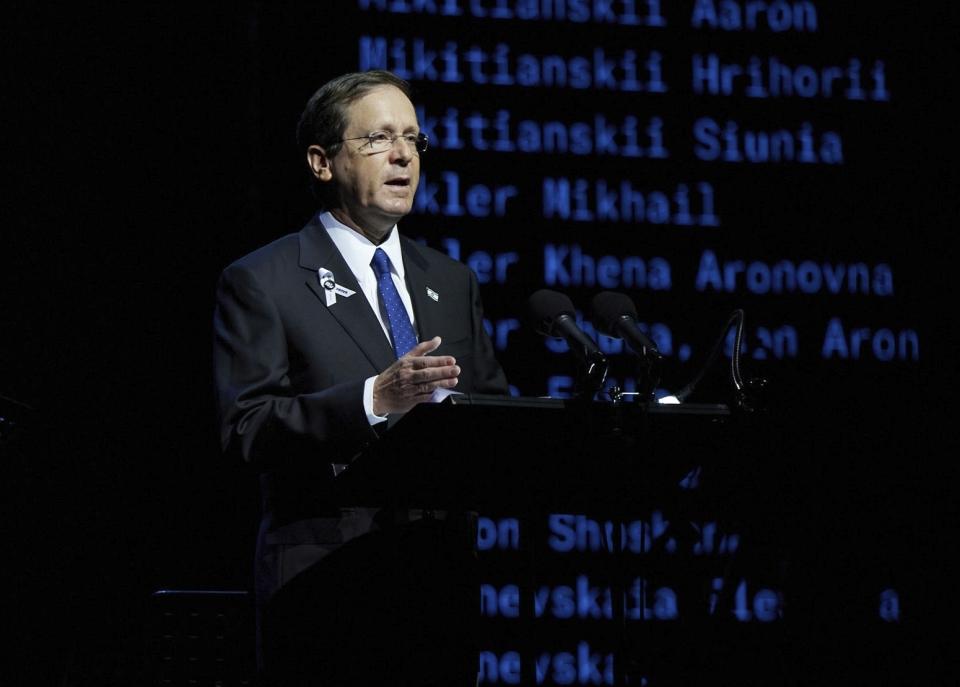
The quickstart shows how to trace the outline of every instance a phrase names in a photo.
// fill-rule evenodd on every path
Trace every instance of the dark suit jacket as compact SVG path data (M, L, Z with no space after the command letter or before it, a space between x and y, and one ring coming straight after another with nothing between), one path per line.
M350 539L371 530L373 513L365 509L337 509L326 498L332 485L331 463L347 463L376 438L384 425L370 428L362 404L363 381L396 361L392 348L355 278L317 217L298 233L288 235L238 260L223 271L218 287L214 329L214 371L218 397L222 448L260 470L263 516L258 540L257 589L261 604L292 577ZM421 341L439 335L443 342L435 353L453 355L462 369L457 391L506 394L506 381L483 325L478 285L471 270L439 252L401 237L406 280ZM334 273L337 283L357 292L327 307L317 273L321 266ZM428 296L427 288L439 296L436 300Z

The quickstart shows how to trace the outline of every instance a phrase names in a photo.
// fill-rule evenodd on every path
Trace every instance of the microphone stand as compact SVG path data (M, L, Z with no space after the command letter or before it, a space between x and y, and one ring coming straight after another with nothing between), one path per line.
M653 402L656 388L660 381L660 371L662 359L659 353L655 352L645 351L646 355L642 354L638 356L639 359L637 364L639 372L639 388L638 393L641 399L647 402Z
M574 389L574 396L576 401L591 401L603 388L609 369L609 363L603 353L585 353L583 363L578 370L578 374Z

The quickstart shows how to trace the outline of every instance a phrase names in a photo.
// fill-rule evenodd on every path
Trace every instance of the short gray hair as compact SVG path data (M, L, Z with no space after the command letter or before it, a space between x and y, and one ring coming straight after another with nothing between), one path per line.
M347 107L374 89L383 86L393 86L412 99L412 89L408 82L385 70L372 70L364 72L348 73L332 79L319 88L308 101L297 125L297 143L301 151L306 151L312 144L321 146L329 158L335 156L340 149L347 124ZM315 194L323 205L330 200L333 189L327 184L318 184L314 178L312 186Z

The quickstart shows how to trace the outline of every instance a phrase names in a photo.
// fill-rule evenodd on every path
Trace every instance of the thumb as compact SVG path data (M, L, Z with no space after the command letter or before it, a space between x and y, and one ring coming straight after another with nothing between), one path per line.
M407 352L403 357L416 357L423 356L437 349L441 343L441 337L436 336L431 339L419 343Z

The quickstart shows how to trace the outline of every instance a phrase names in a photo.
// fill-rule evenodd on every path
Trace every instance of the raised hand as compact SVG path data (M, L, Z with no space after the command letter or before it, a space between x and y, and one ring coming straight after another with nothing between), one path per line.
M405 413L417 404L429 399L436 388L452 388L456 386L460 369L452 356L433 356L427 355L441 345L440 336L418 344L379 375L373 385L373 412L380 416L395 413Z

